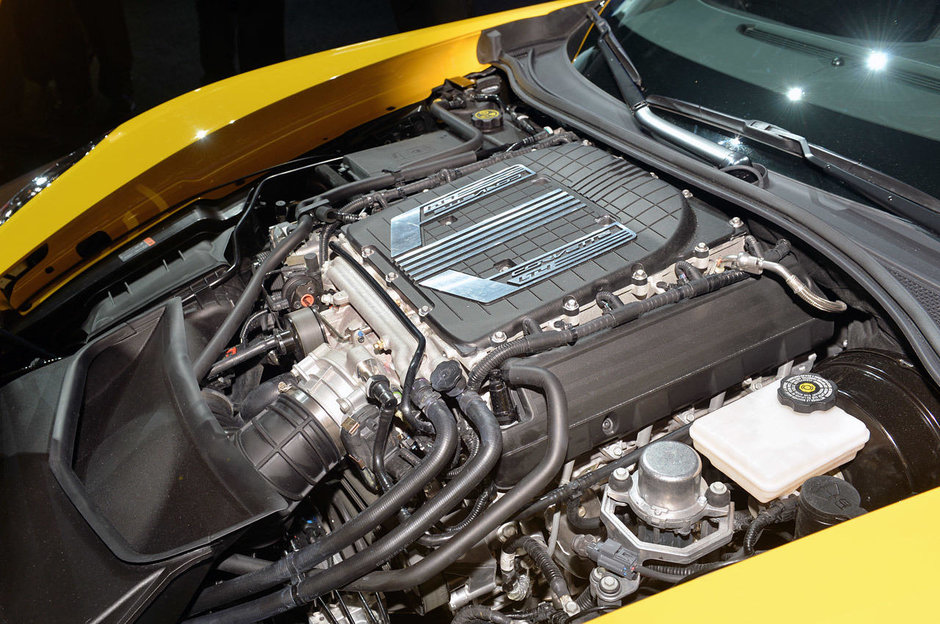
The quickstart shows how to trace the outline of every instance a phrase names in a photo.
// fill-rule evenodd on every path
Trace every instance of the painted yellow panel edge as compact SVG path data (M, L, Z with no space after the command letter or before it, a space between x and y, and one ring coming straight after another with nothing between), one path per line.
M940 595L936 562L940 552L940 533L933 526L934 519L940 517L940 487L796 541L629 605L597 620L601 624L649 622L682 622L732 620L753 621L763 624L793 624L797 622L836 624L859 624L871 622L924 622L940 620Z
M561 0L377 39L299 58L208 85L149 110L114 129L93 150L0 227L0 276L17 275L16 267L43 242L49 249L41 263L10 285L8 276L0 278L0 308L29 309L74 275L87 268L97 258L83 259L77 255L74 244L101 230L115 241L110 250L206 189L297 156L389 111L421 100L447 77L483 70L475 55L480 31L502 24L545 14L584 0Z

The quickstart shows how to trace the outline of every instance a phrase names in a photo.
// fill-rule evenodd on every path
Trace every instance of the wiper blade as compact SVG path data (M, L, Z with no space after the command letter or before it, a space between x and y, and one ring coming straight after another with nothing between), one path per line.
M598 31L598 48L615 81L624 102L628 104L633 115L639 125L654 135L722 168L733 166L750 165L749 158L685 130L657 116L651 109L640 88L642 82L639 73L620 43L613 34L607 21L593 9L589 7L587 15Z
M904 218L936 233L940 233L940 201L888 175L828 150L813 145L804 137L768 122L756 120L746 120L679 100L654 95L649 102L654 106L696 119L745 138L749 138L802 159L824 174L838 180L851 190L869 199L872 203L888 212ZM864 172L865 177L851 170Z

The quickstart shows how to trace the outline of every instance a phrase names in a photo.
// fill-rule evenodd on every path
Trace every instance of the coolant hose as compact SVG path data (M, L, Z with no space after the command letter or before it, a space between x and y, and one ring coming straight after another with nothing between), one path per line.
M450 482L431 500L416 510L407 523L398 526L369 547L335 565L307 576L296 585L234 607L189 620L189 624L234 624L255 622L278 614L311 601L324 593L344 586L392 558L415 541L429 528L454 507L491 472L502 453L501 431L495 417L483 401L473 393L466 393L459 398L459 403L467 418L477 427L481 441L480 452L471 464L456 478ZM422 379L415 385L415 400L426 406L426 412L441 410L450 414L450 410L437 393ZM396 570L392 574L396 576L419 567L413 566L404 570ZM409 581L404 587L414 587Z
M554 505L568 500L574 496L580 496L584 491L608 478L617 468L629 466L638 462L645 447L641 447L629 452L620 458L570 481L563 485L548 492L526 507L516 516L515 520L524 520L544 511ZM691 424L686 424L660 437L656 441L683 441L687 439Z
M251 312L260 295L264 280L268 273L278 268L293 249L305 240L312 230L314 223L312 215L305 215L299 219L293 232L275 246L271 252L256 270L232 309L192 365L197 381L202 381L219 355Z
M206 588L199 596L190 613L198 613L254 594L295 577L356 541L396 514L400 508L410 500L447 467L452 458L458 443L457 427L452 412L440 401L426 400L422 406L436 433L433 446L423 461L353 519L314 543L292 552L285 557L264 569Z
M474 153L483 146L483 135L482 131L445 109L441 100L434 100L429 108L430 114L465 141L459 145L449 148L429 157L435 160L464 153ZM425 163L430 159L426 158L409 163L405 166L418 166Z
M567 399L562 384L554 374L545 369L513 362L508 368L508 379L512 384L539 388L546 394L548 445L538 465L515 486L490 506L482 516L439 548L420 561L402 569L374 572L347 585L347 590L369 592L405 590L418 586L441 572L512 516L556 478L565 460L568 446L568 416ZM473 392L466 392L460 397L464 411L489 409ZM465 398L469 395L475 397L469 406ZM481 454L486 448L485 443L481 443Z

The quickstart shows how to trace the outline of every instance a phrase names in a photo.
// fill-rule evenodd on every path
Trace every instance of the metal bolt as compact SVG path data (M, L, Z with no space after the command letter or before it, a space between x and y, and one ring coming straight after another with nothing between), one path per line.
M372 255L375 251L374 247L370 246L367 246L362 248L361 253L362 257L368 257Z
M428 316L432 309L429 305L421 305L418 310L418 314L420 317L424 317Z
M711 492L717 495L723 495L728 492L728 488L724 483L720 482L714 482L710 484L709 489Z
M290 388L289 384L283 381L279 381L277 385L277 389L279 393L283 393L287 392Z
M684 198L688 199L692 198L693 194L688 190L684 188L681 192L681 193Z
M602 567L597 567L592 570L591 577L599 582L603 577L607 575L606 569Z
M389 271L385 276L386 283L387 282L392 282L398 278L399 277L397 273L393 271Z
M566 596L567 600L563 600L563 607L565 612L569 615L575 615L580 612L580 608L575 601L570 598L570 596Z
M615 429L615 425L612 419L608 417L603 420L602 425L602 430L604 434L609 435L613 433Z
M611 575L606 575L600 580L599 585L602 592L609 594L613 594L620 590L620 584L617 578Z
M567 312L577 312L579 309L579 304L575 298L571 296L566 296L563 302L563 309Z
M506 342L508 338L505 332L501 331L497 331L491 335L491 340L492 344L496 345L501 344Z
M733 217L729 222L729 223L734 229L738 229L744 227L744 223L741 218L737 217Z
M632 280L639 282L645 282L648 278L646 271L642 269L637 269L632 275Z
M619 481L626 481L630 476L628 469L624 467L618 467L613 473L613 478Z
M708 253L710 250L709 246L705 243L704 242L700 242L695 246L694 250L695 252L704 253Z
M586 510L583 506L579 506L577 510L577 516L580 518L584 518L586 515Z

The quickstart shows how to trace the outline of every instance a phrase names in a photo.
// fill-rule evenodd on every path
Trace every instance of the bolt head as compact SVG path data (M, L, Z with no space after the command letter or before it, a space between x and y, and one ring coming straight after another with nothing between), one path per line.
M728 222L732 227L736 229L743 228L744 224L743 220L739 217L734 217Z
M421 317L426 317L431 311L431 307L427 305L423 305L419 307L418 311L418 315Z
M645 282L648 278L646 271L642 269L637 269L632 275L632 280L639 282Z
M687 199L690 199L693 195L689 190L685 189L683 190L682 191L682 196Z
M706 493L706 501L710 504L717 507L721 507L729 504L730 500L730 491L726 484L721 482L714 482L710 484Z
M564 603L564 611L569 615L575 615L580 612L580 608L575 601L570 599Z
M612 594L616 592L620 589L620 583L614 576L610 575L606 575L600 580L599 585L601 590L606 593Z
M709 247L706 243L702 242L700 242L694 247L695 251L702 252L707 252L709 251Z
M372 255L375 251L375 249L371 246L367 246L362 248L361 253L362 257L368 257Z
M563 304L563 309L568 312L575 312L579 310L579 305L577 301L574 297L569 296L565 298Z
M624 467L620 467L615 470L612 476L619 481L626 481L630 476L629 471Z
M493 333L491 337L491 343L495 345L496 344L501 344L506 342L508 338L505 332L501 331L496 331L498 332Z
M389 271L385 276L386 283L387 282L392 282L398 278L398 274L393 271Z
M607 573L606 569L602 567L595 567L592 571L591 575L595 580L600 581Z

